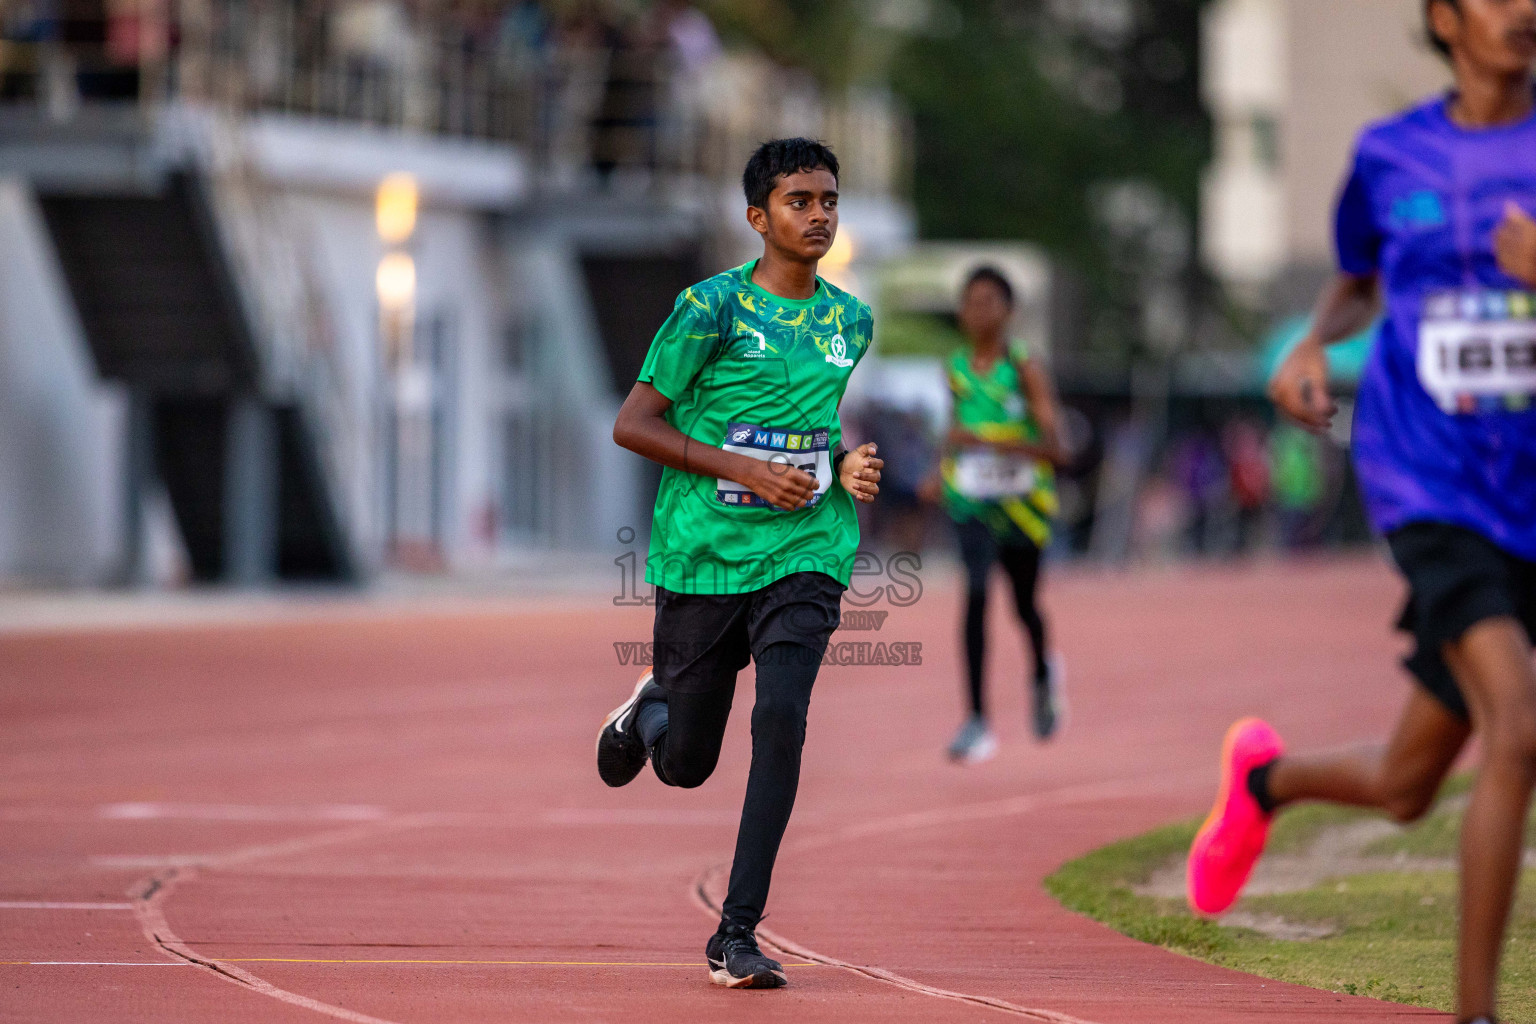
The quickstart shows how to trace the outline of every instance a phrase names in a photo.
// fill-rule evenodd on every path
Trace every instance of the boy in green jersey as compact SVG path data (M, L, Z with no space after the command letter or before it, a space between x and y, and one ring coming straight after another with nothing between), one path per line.
M610 787L633 781L649 759L663 783L688 788L702 785L716 765L739 670L755 661L757 696L752 715L753 754L733 865L719 929L705 948L712 982L733 987L780 987L786 982L781 965L762 954L755 941L777 853L796 795L810 693L849 581L859 537L854 501L874 501L883 464L871 443L849 452L842 447L838 410L850 373L872 341L872 316L868 306L815 275L837 232L838 162L828 148L806 139L766 142L750 160L743 177L749 223L764 239L763 257L684 290L656 338L613 429L616 443L663 465L645 579L656 587L655 664L604 722L597 741L598 774Z
M952 419L938 478L927 490L941 492L945 509L953 521L968 582L964 632L970 714L948 749L951 759L970 764L992 757L997 745L987 720L984 689L985 623L989 579L993 565L1000 564L1012 583L1016 611L1030 638L1033 655L1032 716L1035 736L1044 742L1056 733L1061 719L1061 668L1048 651L1046 625L1035 598L1042 558L1058 506L1053 468L1065 458L1059 438L1057 401L1046 369L1006 333L1016 305L1012 285L997 268L982 266L967 276L957 318L968 343L947 362L947 377L953 401Z

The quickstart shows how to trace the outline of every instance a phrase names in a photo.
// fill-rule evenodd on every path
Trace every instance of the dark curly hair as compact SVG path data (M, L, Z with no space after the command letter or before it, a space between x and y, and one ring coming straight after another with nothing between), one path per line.
M766 209L769 197L781 177L794 173L822 169L829 171L835 179L839 177L839 163L831 149L817 141L798 137L773 140L762 144L750 158L743 173L742 186L749 206Z

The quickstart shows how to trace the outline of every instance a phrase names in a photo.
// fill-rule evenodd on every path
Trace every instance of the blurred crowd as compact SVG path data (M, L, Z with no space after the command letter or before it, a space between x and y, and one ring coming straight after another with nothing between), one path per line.
M33 98L66 113L71 99L132 99L169 94L228 101L249 109L287 109L465 135L511 139L533 144L556 162L589 164L604 172L626 165L655 166L665 148L676 151L685 140L661 136L686 131L701 100L704 74L724 51L710 18L684 0L623 4L591 0L324 0L15 0L0 7L0 94L10 100Z
M1264 550L1291 552L1363 542L1369 537L1357 500L1346 451L1332 437L1321 437L1284 422L1275 423L1259 403L1229 404L1219 410L1175 403L1173 424L1160 429L1119 409L1068 396L1064 405L1065 430L1074 458L1057 476L1062 508L1053 543L1057 556L1162 561L1193 557L1237 557ZM897 549L914 550L951 543L943 512L918 500L919 487L938 462L937 434L925 412L873 404L860 410L857 428L879 445L887 461L880 502L868 512L875 542Z
M1132 545L1135 553L1147 557L1176 557L1182 555L1239 555L1262 547L1298 551L1359 538L1346 520L1347 454L1328 438L1319 437L1286 422L1269 428L1256 418L1236 417L1216 426L1195 427L1173 434L1136 500Z

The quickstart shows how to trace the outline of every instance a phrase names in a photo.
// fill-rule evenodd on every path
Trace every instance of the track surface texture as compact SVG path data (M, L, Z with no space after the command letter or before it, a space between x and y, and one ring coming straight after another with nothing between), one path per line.
M1442 1020L1443 1015L1259 980L1138 944L1058 907L1040 881L1065 859L1207 807L1223 728L1240 714L1266 714L1299 747L1379 738L1405 695L1391 624L1401 588L1376 558L1343 561L1239 568L1056 573L1045 596L1069 675L1072 718L1059 741L1039 747L1026 735L1022 638L1000 591L992 613L994 714L1004 746L997 760L971 769L946 764L941 753L960 717L958 593L951 568L925 570L922 599L889 612L878 632L841 631L835 640L922 642L923 665L825 668L812 707L803 781L762 932L788 963L789 989L740 993L709 986L702 960L745 786L752 670L745 671L719 771L701 790L669 791L648 771L626 790L605 790L594 773L592 742L601 716L629 692L636 669L620 665L613 643L649 639L649 609L615 607L610 595L389 606L312 601L244 622L89 625L0 633L0 1021L387 1022L1006 1021L1111 1024Z

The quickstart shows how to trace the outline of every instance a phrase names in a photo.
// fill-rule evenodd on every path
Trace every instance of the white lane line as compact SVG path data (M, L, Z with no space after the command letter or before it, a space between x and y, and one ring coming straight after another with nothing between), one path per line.
M1032 814L1044 809L1153 794L1164 791L1173 779L1192 777L1192 772L1154 778L1073 785L1012 798L943 807L874 819L802 840L787 848L794 853L808 851L857 839L967 821L981 821ZM887 969L849 962L817 952L761 926L756 933L761 942L796 957L844 970L915 994L971 1004L1045 1024L1097 1024L1087 1020L1051 1010L1023 1006L998 998L931 986ZM716 864L698 875L690 890L691 899L709 915L718 918L722 906L711 890L721 890L729 864Z
M330 821L377 821L389 816L388 810L379 806L346 804L298 806L277 806L222 804L184 804L141 802L125 802L103 805L97 809L97 817L112 820L183 820L273 822Z
M662 825L689 826L736 825L740 818L739 812L710 810L620 808L558 808L545 811L541 818L546 824L576 826L599 825Z
M227 867L259 859L274 858L309 852L313 850L362 838L374 838L396 831L418 828L436 821L432 814L420 814L385 818L374 822L364 822L296 838L254 845L220 853L147 855L143 854L106 854L90 856L91 866L107 869L148 869L152 870L191 869L202 867Z
M334 1005L281 988L232 963L201 955L177 936L165 918L164 904L177 883L195 877L196 867L168 870L141 881L134 909L144 935L156 947L188 964L203 968L230 982L283 1002L355 1024L396 1024L398 1023ZM286 856L351 842L377 840L391 833L422 827L432 822L430 815L408 815L371 823L362 823L284 842L255 845L205 859L201 863L207 866L232 866L262 859Z
M91 911L95 910L128 911L134 910L134 904L122 902L61 902L39 901L0 901L0 910L78 910Z
M184 962L101 962L79 961L0 961L4 965L37 966L102 966L125 967L188 967L194 965Z
M92 866L112 870L130 869L135 870L195 866L209 862L217 854L182 854L160 855L130 854L125 855L105 854L90 856L89 861Z

